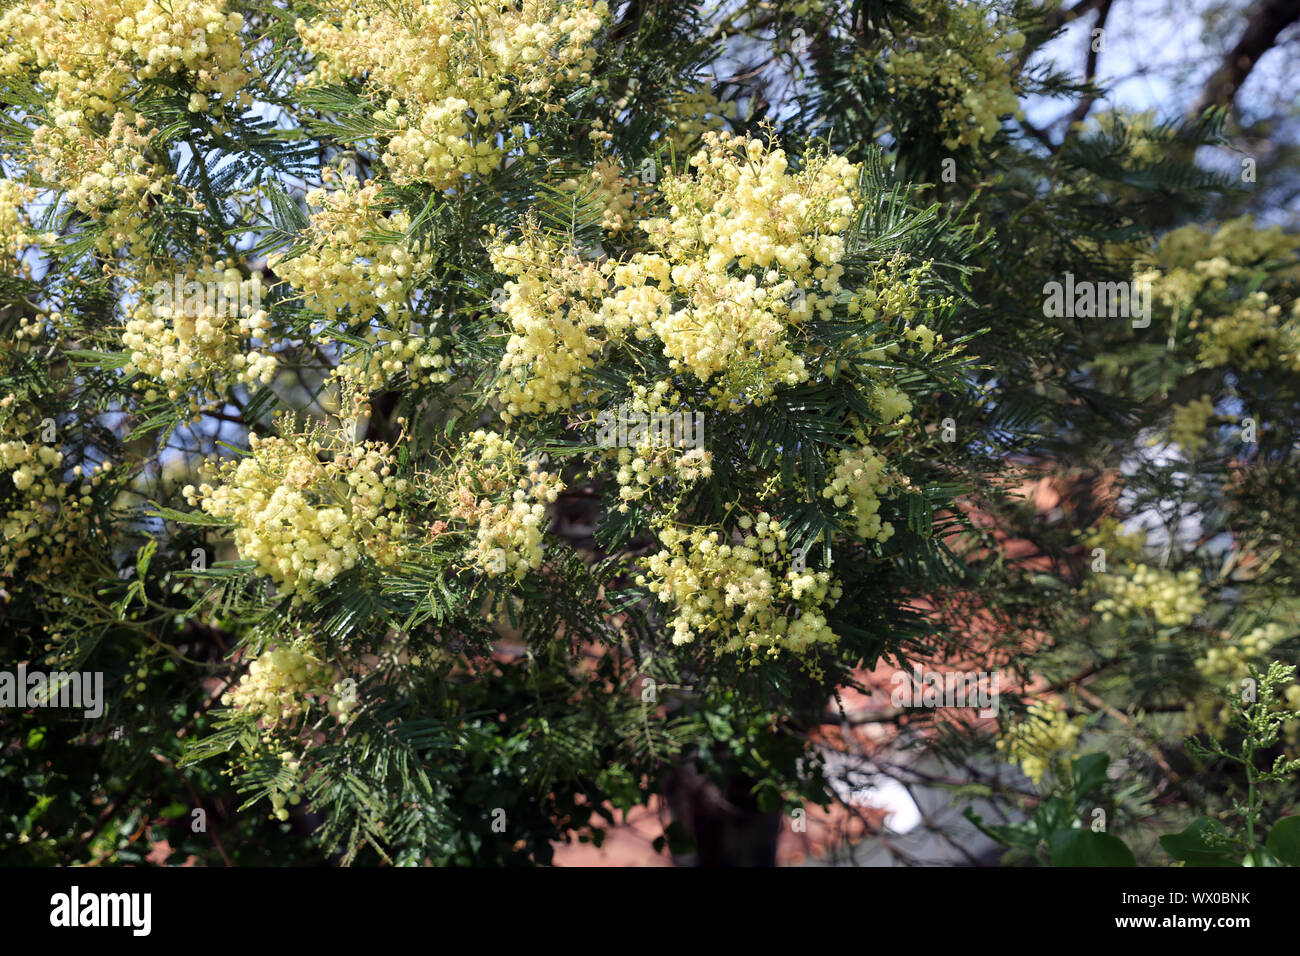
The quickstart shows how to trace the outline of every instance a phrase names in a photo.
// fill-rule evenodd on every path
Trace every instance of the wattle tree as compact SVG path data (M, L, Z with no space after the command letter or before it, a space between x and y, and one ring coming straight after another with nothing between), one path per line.
M102 675L102 714L17 696L1 713L0 857L30 863L202 861L208 863L548 864L563 841L600 841L619 813L655 801L672 816L659 845L682 864L771 865L786 811L836 800L817 729L877 663L982 657L1018 689L995 721L945 722L935 740L1023 767L1025 786L991 794L1029 813L1063 805L1061 833L985 827L1015 852L1043 862L1107 862L1168 861L1154 839L1230 803L1238 777L1285 780L1300 704L1283 666L1298 646L1292 532L1300 315L1295 234L1255 224L1248 186L1196 153L1256 135L1233 109L1246 74L1219 75L1181 117L1102 112L1095 43L1080 80L1040 51L1074 20L1105 30L1111 3L844 2L699 4L575 0L255 3L242 0L29 0L0 12L0 514L1 664L37 674ZM1121 492L1047 521L1012 495L1026 463L1056 477L1122 475ZM1245 810L1224 855L1298 863L1285 800ZM1050 572L1003 559L1007 536L1031 541L1053 560ZM1293 21L1246 20L1256 61ZM1185 735L1197 736L1211 784L1189 786ZM996 620L998 641L986 643L944 606ZM1177 853L1227 847L1194 821ZM1061 129L1037 126L1025 107L1046 102L1066 111ZM1111 810L1111 830L1088 828L1093 805ZM1255 682L1252 699L1223 696L1241 679Z

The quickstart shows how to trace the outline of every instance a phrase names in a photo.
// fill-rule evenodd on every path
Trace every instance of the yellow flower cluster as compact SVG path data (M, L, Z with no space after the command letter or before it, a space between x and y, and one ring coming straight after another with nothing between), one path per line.
M594 55L593 41L610 16L605 0L525 0L517 5L459 0L413 0L396 5L380 0L358 0L330 19L296 22L305 48L317 58L316 82L360 79L382 107L374 117L389 140L382 159L398 184L419 181L444 189L466 176L490 173L514 140L509 120L564 83L589 81Z
M927 261L910 266L907 257L900 253L887 260L875 263L848 303L849 314L871 321L881 315L902 320L908 326L928 304L922 287L931 273L933 262ZM943 342L942 338L923 326L918 326L905 337L926 354ZM933 304L939 306L949 304L951 300L943 299Z
M1192 224L1171 232L1162 239L1151 262L1141 265L1135 279L1151 283L1155 300L1166 309L1185 316L1195 333L1199 361L1208 368L1229 365L1242 370L1263 370L1274 367L1300 372L1300 303L1286 309L1266 291L1245 292L1266 264L1294 262L1300 239L1287 235L1277 226L1259 230L1249 215L1225 222L1216 230Z
M1242 369L1262 370L1276 366L1300 373L1300 308L1293 307L1285 319L1282 305L1271 302L1266 292L1255 292L1238 301L1227 315L1217 316L1197 324L1205 326L1198 336L1201 348L1197 357L1207 366L1217 367L1231 364Z
M912 406L911 400L904 391L894 386L877 386L871 393L871 404L886 425L909 417Z
M263 438L250 434L250 455L221 465L219 485L186 486L183 493L188 501L210 515L232 520L234 540L241 558L255 560L259 568L298 603L305 599L314 586L328 586L339 574L367 558L383 566L394 566L405 552L406 522L401 506L411 490L408 482L395 476L393 456L387 447L379 443L365 443L342 449L321 460L328 450L317 437Z
M25 249L31 246L52 241L56 238L51 232L43 234L32 231L32 221L27 207L36 199L36 189L19 182L0 177L0 274L12 274L16 271L17 261ZM23 271L31 271L28 267Z
M1059 701L1036 701L1028 706L1024 719L1014 721L1002 731L996 742L997 750L1019 765L1024 773L1036 784L1040 783L1055 759L1073 752L1085 721L1080 717L1070 719Z
M814 155L799 171L791 173L784 150L770 148L758 140L711 132L704 136L705 146L689 160L696 176L669 176L663 184L664 195L677 209L670 219L657 219L646 226L652 240L674 264L702 259L715 270L736 259L741 270L779 268L784 274L802 281L825 280L830 291L838 291L836 267L844 253L843 231L848 227L856 207L855 192L859 168L838 156Z
M634 222L637 197L633 181L624 176L621 168L616 160L607 157L596 162L593 168L578 177L571 177L561 182L559 189L576 195L582 207L590 206L602 210L602 228L612 234L628 230Z
M1098 585L1107 596L1094 604L1093 610L1101 614L1104 621L1150 615L1160 627L1181 627L1189 623L1207 607L1201 592L1201 575L1196 569L1188 569L1177 573L1127 561L1128 574L1111 573L1097 577Z
M37 116L31 151L34 169L46 182L66 192L73 206L108 227L97 243L99 251L140 243L139 230L151 197L172 188L173 182L149 156L148 142L157 132L129 106L153 83L184 84L191 88L190 111L222 113L241 93L250 76L244 66L243 19L218 0L24 0L0 15L0 36L4 52L0 57L0 85L31 80L46 98L45 116Z
M1125 531L1121 522L1113 517L1106 517L1080 536L1084 545L1089 549L1102 548L1105 552L1108 560L1126 560L1134 561L1141 556L1146 544L1146 535L1140 531Z
M651 388L641 385L635 386L629 401L619 408L605 413L597 432L597 442L616 463L615 481L620 485L621 511L627 512L628 502L648 495L666 481L689 484L712 475L712 455L704 445L705 416L687 408L680 393L671 389L668 381L659 381Z
M666 132L666 137L675 153L683 153L700 139L706 132L723 130L727 120L736 118L737 108L735 102L723 102L710 87L675 91L665 99L662 108L673 124Z
M1213 403L1207 394L1185 404L1175 405L1173 412L1173 421L1170 428L1170 436L1183 450L1188 457L1194 457L1209 442L1206 434L1208 422L1214 411Z
M1231 267L1240 268L1292 256L1300 244L1300 240L1284 232L1280 226L1261 228L1255 225L1253 216L1248 215L1225 221L1216 228L1195 224L1190 224L1171 231L1162 237L1154 260L1163 270L1194 269L1198 263L1222 259Z
M1254 628L1238 639L1230 638L1219 646L1209 648L1195 663L1196 669L1209 685L1211 692L1187 705L1187 715L1194 728L1220 732L1229 724L1230 704L1224 700L1223 690L1231 685L1233 695L1241 692L1240 682L1249 676L1252 664L1258 670L1266 670L1272 649L1290 635L1284 626L1275 622L1270 622Z
M855 522L857 535L866 540L887 541L895 531L891 524L883 522L879 514L880 496L891 484L885 459L869 446L864 445L854 449L845 449L833 451L829 460L833 465L833 473L828 484L822 491L823 497L830 499L837 508L849 508Z
M347 354L335 368L332 375L368 390L377 390L397 375L405 373L409 382L413 385L444 383L451 380L450 359L442 350L443 341L440 337L424 330L416 323L411 323L405 331L382 328L376 332L377 342L373 352L356 349Z
M475 539L468 552L469 559L490 578L510 574L520 580L528 571L540 568L543 560L543 536L547 515L547 505L555 501L564 487L560 478L545 471L538 460L526 460L522 449L508 439L495 433L480 430L473 433L463 449L459 465L449 477L450 482L441 494L451 519L474 525Z
M657 252L638 256L615 272L616 281L642 310L673 365L712 385L711 393L722 408L765 401L777 387L799 384L810 377L802 357L791 348L791 334L813 314L829 315L843 273L844 235L855 211L858 168L841 157L814 154L800 170L791 173L784 151L739 137L708 132L702 149L689 160L696 175L668 175L661 186L671 214L642 224ZM684 302L683 308L668 308L665 298Z
M1210 648L1196 663L1197 670L1208 680L1220 685L1248 676L1249 663L1261 664L1275 646L1288 636L1287 630L1281 624L1271 622L1254 628L1234 643L1230 642L1221 647Z
M213 396L222 395L229 384L270 384L278 367L271 349L275 342L270 336L271 322L261 305L262 289L260 273L244 278L239 270L222 261L200 266L183 275L146 286L148 293L133 311L124 328L122 342L131 357L125 371L140 374L161 383L172 402L187 396L192 411ZM153 390L147 382L139 382L137 388Z
M737 521L738 529L730 533L702 528L687 533L669 525L660 531L661 550L645 559L646 573L636 579L673 610L670 622L673 642L681 646L706 637L717 654L748 651L750 655L778 656L782 649L799 652L819 643L833 643L838 639L826 621L825 612L841 597L841 590L827 571L795 570L789 557L783 523L764 512L756 520L744 515Z
M268 264L291 286L303 294L306 307L324 314L330 323L338 322L340 313L347 313L346 324L355 325L365 323L378 316L390 322L406 321L409 317L408 298L415 283L434 266L434 253L419 251L403 238L411 223L405 210L386 212L380 197L381 183L375 179L362 186L353 176L343 176L338 189L315 188L304 197L311 210L305 250L291 259L281 253L268 258Z
M149 210L150 201L173 187L174 179L149 157L147 124L142 116L132 121L128 112L116 112L104 135L80 122L77 115L60 114L52 125L39 127L33 136L34 170L45 181L65 191L68 199L80 212L103 224L105 228L95 247L103 253L125 245L143 256L143 237L139 229Z
M798 352L801 325L815 317L826 319L841 304L853 318L872 323L880 314L903 329L864 334L857 340L867 375L883 378L875 367L905 347L925 355L944 345L943 337L914 321L928 305L924 290L930 263L910 264L901 256L876 265L857 293L841 289L847 230L856 208L857 167L841 158L816 153L792 173L783 151L735 136L707 132L703 147L689 161L695 172L666 176L661 185L668 215L639 221L654 250L615 260L556 241L528 222L512 242L493 233L487 247L496 271L511 278L493 299L508 321L509 333L498 396L503 419L569 410L592 390L588 374L601 360L605 350L632 337L643 342L659 341L675 373L708 385L710 406L733 411L769 400L776 390L807 381L815 370L833 376L838 369L814 351ZM906 419L912 405L904 393L882 379L874 400L885 423ZM885 333L893 340L875 343Z
M849 316L867 323L876 322L880 317L902 325L901 336L896 328L861 333L856 340L858 352L855 360L863 372L874 381L870 394L870 401L883 426L911 424L912 402L905 392L891 381L889 372L881 371L880 364L892 365L899 354L906 350L918 356L930 355L937 349L954 355L957 350L946 343L944 337L922 324L913 325L918 315L929 308L942 308L952 303L949 299L933 300L925 294L924 285L932 268L931 261L910 265L902 255L873 265L869 274L848 298L846 307ZM837 362L825 362L822 367L823 373L832 378L852 361L841 357ZM868 442L865 432L857 436L861 444Z
M301 802L301 796L297 790L283 790L276 788L271 790L270 797L272 808L272 815L276 820L287 821L290 815L285 803L296 806Z
M1162 158L1166 150L1162 145L1148 138L1141 136L1136 136L1132 142L1130 152L1131 160L1124 165L1131 165L1135 162L1140 163L1156 163Z
M912 6L921 18L917 24L908 19L906 32L896 36L887 28L880 30L884 40L894 44L882 66L890 78L889 93L905 97L914 90L937 99L944 146L951 150L989 140L999 131L1002 115L1019 113L1016 84L1010 54L1024 46L1024 35L989 21L986 7L976 3L953 3L948 0L925 0Z
M111 115L132 96L132 88L154 80L174 81L179 73L201 94L234 100L250 76L243 66L242 17L217 0L24 0L0 15L0 37L4 37L4 54L0 56L0 76L11 76L36 68L40 83L53 93L52 107L59 112Z
M101 484L100 474L84 475L80 466L73 469L73 485L63 481L63 455L54 442L41 441L42 432L54 422L40 419L34 413L21 409L12 394L0 400L0 498L4 499L0 506L0 575L12 577L23 559L34 558L34 564L23 572L26 578L40 580L57 573L76 555L84 532L89 527L92 502L84 482L88 476L92 485Z
M336 668L322 662L316 649L304 643L282 645L266 651L251 661L239 683L222 696L222 704L253 715L262 720L267 731L292 723L304 714L309 704L309 696L328 703L328 709L340 723L348 723L356 706L355 696L342 694L343 684L335 679Z
M307 192L306 200L312 211L306 238L307 248L291 259L279 253L268 260L287 283L302 294L305 306L326 316L328 324L343 324L367 340L369 346L344 345L333 375L354 389L375 390L403 372L413 385L450 381L450 358L443 350L444 341L412 316L412 298L418 282L434 267L436 255L403 238L410 227L409 214L403 210L386 210L378 180L362 185L352 176L343 176L335 189L318 188ZM323 178L332 185L337 179L328 169ZM322 345L334 341L325 335Z
M562 246L529 222L518 241L506 243L494 237L488 248L493 266L499 273L511 277L495 300L505 317L511 333L500 366L503 376L498 392L502 418L507 424L520 415L551 413L567 410L580 398L582 376L596 365L607 336L621 335L628 321L603 303L608 281L596 262L581 256L577 250Z

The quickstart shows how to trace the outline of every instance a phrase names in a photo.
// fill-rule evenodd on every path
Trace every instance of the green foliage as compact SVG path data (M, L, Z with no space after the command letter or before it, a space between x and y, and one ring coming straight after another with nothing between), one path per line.
M1185 866L1264 866L1299 865L1300 815L1277 816L1276 809L1287 806L1287 787L1267 788L1267 784L1290 784L1300 762L1278 754L1270 766L1260 767L1260 758L1277 745L1281 726L1296 719L1299 713L1279 705L1279 689L1290 683L1296 668L1273 662L1265 673L1255 672L1247 688L1227 690L1232 707L1230 726L1241 733L1240 745L1230 749L1212 737L1208 743L1189 737L1186 748L1192 755L1212 764L1230 763L1240 765L1246 778L1245 794L1232 799L1231 814L1240 820L1237 832L1230 831L1220 819L1200 816L1190 821L1183 831L1159 836L1159 845L1169 857ZM1108 798L1110 757L1103 753L1090 753L1075 757L1047 793L1040 798L1032 820L1008 825L991 825L967 808L966 816L983 832L1014 851L1027 851L1040 861L1055 866L1134 866L1134 854L1123 840L1107 830L1104 813L1097 798ZM1262 840L1262 821L1266 816L1274 819L1266 840ZM1090 813L1095 826L1084 829Z

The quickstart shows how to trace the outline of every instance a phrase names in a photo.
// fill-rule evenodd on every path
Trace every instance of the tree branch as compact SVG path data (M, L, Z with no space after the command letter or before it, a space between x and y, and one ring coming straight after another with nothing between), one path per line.
M1068 9L1059 9L1047 15L1043 22L1046 32L1038 39L1026 43L1017 56L1014 72L1018 75L1023 69L1034 52L1055 36L1060 29L1097 7L1103 0L1080 0L1076 4Z
M1073 125L1083 121L1091 110L1097 98L1097 91L1094 89L1084 96L1076 108L1069 114L1064 135L1068 139ZM1094 42L1090 31L1088 39L1089 43L1085 69L1085 82L1090 85L1094 84L1099 56L1099 45ZM1106 22L1112 6L1112 0L1102 0L1094 30L1104 30Z
M1300 20L1300 0L1265 0L1248 20L1241 37L1220 66L1208 79L1194 110L1198 114L1213 106L1228 106L1235 113L1237 109L1235 98L1260 57L1275 45L1278 37L1288 26Z

